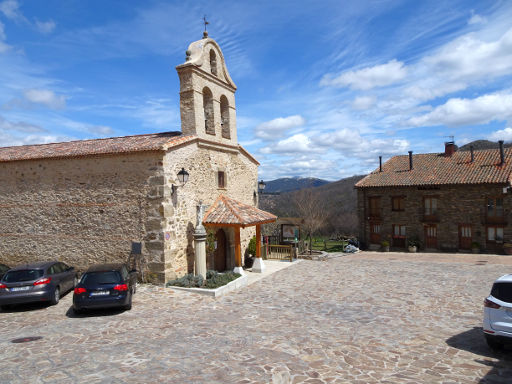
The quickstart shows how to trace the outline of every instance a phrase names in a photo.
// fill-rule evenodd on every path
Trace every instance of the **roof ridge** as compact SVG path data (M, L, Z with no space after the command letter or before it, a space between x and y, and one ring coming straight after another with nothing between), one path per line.
M165 134L170 133L180 133L171 137L186 136L190 135L185 135L180 131L169 131L165 132L151 133L134 135L118 136L108 137L104 138L86 139L82 139L66 141L53 142L49 143L31 144L19 145L0 147L0 149L14 148L44 146L59 144L64 143L71 143L91 141L97 141L117 139L135 137L152 136Z

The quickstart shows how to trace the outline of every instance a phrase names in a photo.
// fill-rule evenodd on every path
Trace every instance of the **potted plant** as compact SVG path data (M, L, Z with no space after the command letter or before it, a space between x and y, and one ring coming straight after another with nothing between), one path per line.
M471 248L473 253L476 254L480 252L480 244L478 242L474 241L471 244Z
M386 240L385 240L381 242L381 247L383 252L389 252L390 248L390 243Z
M408 244L408 251L412 253L418 252L417 251L420 245L420 241L416 237L412 237L414 238L409 239Z
M503 249L505 254L508 255L512 255L512 243L508 242L505 242L503 245Z

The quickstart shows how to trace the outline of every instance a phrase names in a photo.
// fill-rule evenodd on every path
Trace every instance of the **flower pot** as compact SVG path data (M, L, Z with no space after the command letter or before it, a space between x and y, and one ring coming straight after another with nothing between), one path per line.
M412 253L416 253L417 251L417 247L415 246L409 246L408 249L408 251Z
M389 252L390 250L390 246L383 246L382 249L383 252Z

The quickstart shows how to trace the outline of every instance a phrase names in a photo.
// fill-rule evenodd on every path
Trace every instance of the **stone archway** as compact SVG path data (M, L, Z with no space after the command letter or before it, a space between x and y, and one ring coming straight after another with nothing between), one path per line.
M218 229L215 236L216 246L214 257L214 270L221 272L225 271L227 267L226 262L227 248L227 244L226 235L223 229Z

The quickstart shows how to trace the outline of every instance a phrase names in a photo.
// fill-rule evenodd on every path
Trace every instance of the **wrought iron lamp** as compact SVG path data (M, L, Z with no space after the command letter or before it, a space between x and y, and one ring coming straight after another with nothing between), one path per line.
M177 177L180 184L179 186L182 187L186 184L189 178L189 173L183 168L178 172ZM178 187L178 185L176 185L172 184L172 193L173 195L176 191Z

